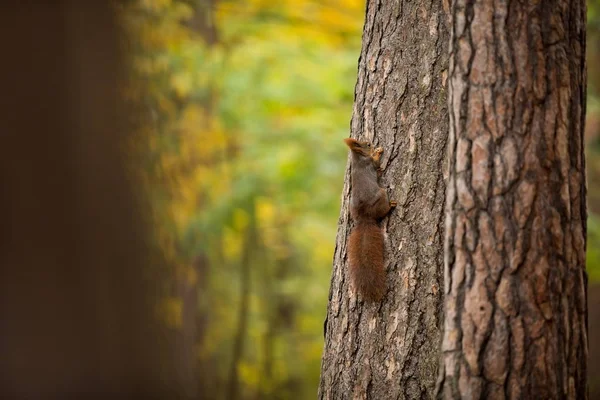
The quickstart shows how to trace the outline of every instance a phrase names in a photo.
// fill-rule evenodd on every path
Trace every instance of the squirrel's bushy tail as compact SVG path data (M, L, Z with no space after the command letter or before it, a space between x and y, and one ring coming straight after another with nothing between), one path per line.
M365 300L372 301L379 301L385 293L386 289L386 279L385 275L383 254L384 248L383 234L380 227L374 222L364 221L359 221L350 235L348 246L349 268L350 276L353 286L362 296Z

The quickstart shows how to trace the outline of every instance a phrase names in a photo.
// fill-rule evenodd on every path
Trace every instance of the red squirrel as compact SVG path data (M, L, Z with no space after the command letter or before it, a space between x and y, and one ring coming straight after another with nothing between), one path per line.
M375 302L381 300L386 291L386 279L384 267L384 240L382 231L378 224L379 220L386 216L397 204L393 201L389 201L386 190L379 186L378 179L381 175L380 160L383 149L379 148L373 149L372 143L358 141L352 138L343 139L351 151L351 192L350 209L355 225L350 235L348 245L349 270L352 285L365 300Z

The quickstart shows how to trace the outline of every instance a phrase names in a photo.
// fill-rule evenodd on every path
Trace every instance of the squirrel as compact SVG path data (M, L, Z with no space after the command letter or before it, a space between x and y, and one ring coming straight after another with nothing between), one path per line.
M383 148L375 148L367 141L358 141L352 138L347 138L343 140L351 151L351 191L350 210L355 226L350 235L348 245L349 271L352 284L365 300L375 302L381 300L386 291L386 280L384 266L384 237L378 222L397 206L395 201L389 201L388 195L385 189L379 186L378 179L381 175L380 160Z

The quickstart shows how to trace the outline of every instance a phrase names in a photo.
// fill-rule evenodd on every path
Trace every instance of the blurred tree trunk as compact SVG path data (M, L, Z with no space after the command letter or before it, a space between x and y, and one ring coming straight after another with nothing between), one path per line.
M385 171L381 180L399 207L381 223L385 232L386 262L388 291L380 305L363 303L350 288L347 271L347 241L351 228L349 210L349 175L346 171L325 329L325 341L319 390L319 399L411 399L432 397L439 363L443 250L446 142L448 129L446 90L448 39L446 16L441 1L383 2L368 0L350 136L370 139L385 149L382 160Z
M240 262L240 291L237 329L234 338L232 356L229 373L226 400L236 400L239 395L239 377L238 366L244 355L244 350L248 332L248 322L250 302L251 282L251 276L250 269L256 247L258 242L256 224L254 212L254 204L252 201L250 211L250 221L247 229L245 241Z
M450 117L450 167L449 171L445 272L446 291L442 370L440 376L440 395L445 398L586 399L587 323L585 255L586 237L586 195L583 133L585 112L585 31L586 17L584 0L567 1L513 2L486 0L478 2L460 0L453 3L449 91Z
M182 325L177 337L176 349L180 360L178 377L188 399L196 399L204 397L214 397L218 391L214 368L210 367L215 361L201 357L199 349L203 349L205 334L209 327L210 310L209 306L212 300L208 297L207 284L211 271L211 263L204 253L198 252L190 263L190 273L195 275L196 279L190 280L187 273L175 282L175 293L182 301ZM214 13L217 0L191 0L190 5L195 11L188 24L191 30L197 32L207 46L212 47L218 43L218 33ZM214 117L214 104L216 97L216 89L211 86L207 96L198 101L204 112L204 123L208 130ZM195 165L191 165L186 172L190 174ZM182 113L185 101L177 111ZM206 300L200 303L200 294Z
M2 124L2 144L0 148L0 264L0 319L2 323L0 342L0 399L63 399L67 398L104 399L177 399L180 392L172 372L176 363L170 352L173 337L161 328L155 318L155 307L159 293L155 288L164 277L158 250L152 248L143 202L131 175L131 161L124 152L134 132L126 121L133 117L119 95L126 69L120 43L122 36L108 1L3 2L0 40L5 58L0 68L4 88L10 95L3 97L0 113Z
M596 399L600 398L600 341L596 340L591 340L589 343L589 355L588 376L589 398L592 399ZM600 334L600 285L596 284L591 284L588 289L588 305L589 337L598 337Z
M219 37L216 23L215 12L217 6L218 0L192 0L191 3L195 11L193 17L189 20L189 25L191 29L199 33L207 45L212 46L218 43Z
M208 365L203 369L203 364L209 361L200 359L198 348L203 342L207 327L207 310L199 306L199 294L207 292L207 275L210 268L209 259L200 251L190 264L188 272L176 278L176 294L182 300L181 327L176 333L176 339L175 350L179 361L177 365L179 384L184 392L187 399L198 399L200 392L204 395L213 394L210 383L200 379L203 370L206 378L212 372ZM189 279L191 274L193 278Z
M276 258L272 267L263 258L260 262L264 268L260 272L261 276L259 292L262 300L266 326L262 341L262 362L258 385L259 389L256 393L256 399L265 399L283 395L282 390L290 390L285 387L289 380L280 383L276 374L275 365L277 351L282 333L290 331L294 329L293 325L298 306L297 300L282 290L281 283L288 280L294 269L294 250L289 238L289 223L281 213L276 217L280 234L280 244L285 250L286 254ZM265 248L261 243L260 249L263 254ZM274 386L273 382L278 382Z

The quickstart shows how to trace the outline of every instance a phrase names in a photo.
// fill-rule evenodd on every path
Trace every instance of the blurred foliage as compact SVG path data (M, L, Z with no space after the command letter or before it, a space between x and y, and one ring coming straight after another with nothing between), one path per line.
M155 239L174 269L159 311L166 325L185 332L187 324L197 324L192 352L203 398L232 398L231 386L237 386L238 398L312 398L318 385L324 318L328 293L346 151L340 140L348 135L364 13L364 1L354 0L176 0L132 0L122 4L120 14L132 40L127 44L133 67L131 82L125 94L152 123L143 125L134 147L145 155L142 174L158 228ZM590 0L588 16L588 119L586 133L590 213L600 213L600 68L600 1ZM600 222L592 215L589 222L588 268L592 279L600 279ZM182 288L197 288L197 296L187 305ZM183 317L188 307L198 316L193 321Z
M587 268L591 281L600 282L600 157L600 36L600 0L588 0L587 62L588 70L588 94L586 128L586 142L588 185L588 210L589 214L588 223Z
M229 398L232 385L239 380L239 398L314 398L318 383L323 330L346 154L341 138L348 136L365 4L358 0L208 1L137 0L125 3L120 12L133 40L128 44L134 69L127 95L153 122L143 128L136 145L148 154L143 173L159 230L155 238L174 267L172 289L159 308L160 315L172 329L185 329L185 305L179 289L182 284L202 287L197 300L202 326L197 337L198 377L208 382L201 388L206 398ZM199 256L205 260L200 267L192 261Z

